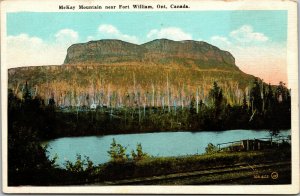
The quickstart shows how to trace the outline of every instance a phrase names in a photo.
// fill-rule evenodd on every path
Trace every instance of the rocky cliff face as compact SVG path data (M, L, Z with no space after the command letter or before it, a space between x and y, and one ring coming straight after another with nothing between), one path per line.
M75 44L69 47L67 51L67 55L64 62L65 64L69 64L89 62L100 62L98 63L107 62L111 62L123 60L137 60L141 59L145 51L138 45L133 44L126 42L118 40L101 40L99 41L91 41L87 43L81 44Z
M175 41L164 39L157 39L141 45L138 45L118 40L106 40L92 41L80 44L75 44L69 47L64 63L65 64L99 63L104 63L125 62L132 61L137 62L141 61L145 62L149 61L159 63L167 63L171 62L185 65L192 64L202 67L212 67L217 66L235 67L235 59L229 52L221 50L218 48L205 42L194 41L190 40L186 41Z
M235 60L233 56L227 51L223 51L216 47L205 42L193 41L190 40L186 41L175 41L164 39L159 40L155 40L141 45L146 48L146 58L152 58L157 59L161 58L188 59L196 60L206 62L214 62L218 63L231 65L235 65Z

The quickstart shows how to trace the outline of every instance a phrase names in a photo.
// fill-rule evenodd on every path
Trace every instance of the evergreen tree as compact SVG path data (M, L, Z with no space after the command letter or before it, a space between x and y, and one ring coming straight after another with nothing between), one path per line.
M214 82L213 86L214 87L210 90L209 95L213 103L213 108L215 112L215 118L218 118L223 108L223 103L225 103L225 101L223 97L223 93L221 88L218 86L217 82Z
M141 143L138 143L136 149L136 153L133 149L131 153L131 154L134 161L139 161L148 157L150 156L148 154L143 152L142 146Z
M244 92L243 97L243 103L242 108L243 110L247 110L248 106L247 101L246 92Z
M268 91L266 97L266 108L269 112L271 110L274 104L274 97L272 87L270 83L268 86Z
M288 90L285 85L285 82L284 84L281 80L280 82L276 89L275 93L276 101L280 103L282 102L283 103L287 101L288 95L289 94Z
M30 102L32 98L31 93L29 89L27 81L26 80L25 89L24 88L25 92L23 94L23 98L25 102L25 103L29 103Z
M254 81L253 86L250 92L250 101L252 112L253 113L255 109L258 112L262 112L262 100L263 102L261 95L261 90L259 82L257 78Z
M127 159L126 150L127 148L122 146L121 144L116 143L115 139L113 137L113 140L111 144L110 149L108 152L109 156L110 155L112 163L113 162L125 162Z
M195 99L196 98L192 97L190 104L189 110L190 108L190 114L193 114L191 115L196 114L196 105L195 107L196 103Z

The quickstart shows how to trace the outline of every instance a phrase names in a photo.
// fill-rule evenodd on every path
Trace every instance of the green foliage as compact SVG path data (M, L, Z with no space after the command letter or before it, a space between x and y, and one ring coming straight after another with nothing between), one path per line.
M83 159L82 160L81 155L77 154L76 157L76 162L74 164L70 161L66 161L65 166L68 171L78 173L86 171L90 171L94 169L93 162L88 158L90 157L85 156L85 159Z
M121 144L116 143L115 139L113 137L113 140L111 144L110 149L108 152L109 156L110 155L112 163L113 162L120 163L120 162L124 162L128 160L128 155L126 155L126 150L127 148L122 146Z
M262 96L261 87L257 78L256 78L253 83L253 86L250 92L250 99L252 110L252 111L257 110L258 112L262 112Z
M50 161L46 153L46 147L41 147L41 140L42 134L41 130L46 131L45 126L48 123L45 117L49 113L45 108L42 100L38 97L32 98L26 83L23 101L16 97L10 89L8 93L8 185L33 184L45 183L48 180L47 175L50 179L51 174L50 173L56 170L55 158Z
M28 85L26 80L25 89L24 88L25 93L23 95L23 99L24 99L26 103L27 101L27 103L31 101L32 98Z
M211 89L209 93L209 97L211 98L213 104L214 114L214 118L217 119L219 118L221 113L224 108L225 100L223 96L223 92L221 88L218 86L217 82L214 82L213 84L213 88Z
M143 152L142 146L141 143L138 143L136 149L136 153L133 149L131 153L131 154L134 161L138 161L143 160L150 157L149 156L148 154Z
M126 179L171 174L187 172L201 170L212 169L216 167L225 166L231 166L235 164L244 163L253 164L262 163L268 161L285 161L290 160L291 156L290 152L288 148L270 151L233 152L223 152L210 154L198 155L181 156L171 157L150 157L141 161L137 162L128 162L120 164L104 164L101 168L101 172L99 174L103 180L112 179L110 180L121 179Z
M202 87L198 87L197 94L191 94L185 85L181 88L183 93L190 96L188 101L183 100L190 105L181 106L181 102L177 99L173 107L161 106L139 106L139 100L143 100L141 92L137 92L137 98L134 92L123 94L128 97L123 101L125 105L121 107L98 107L91 111L88 107L67 107L60 109L57 107L62 100L55 100L54 94L45 102L41 97L37 95L32 98L30 92L34 91L28 84L24 86L24 100L19 100L12 90L9 90L9 108L13 109L15 121L23 121L36 131L38 137L42 139L48 139L57 137L70 136L91 135L125 133L135 133L152 132L153 130L162 131L187 130L191 131L212 130L241 129L288 129L291 125L290 121L291 117L290 106L290 92L282 82L277 86L268 86L264 83L254 80L252 89L240 91L240 100L239 104L229 101L234 99L235 95L230 93L227 89L238 90L236 87L226 87L220 82L214 82L211 89L207 89L208 99L202 96L203 91ZM79 95L75 92L67 94L70 96L79 96L86 102L92 100L92 95L86 94L84 96ZM115 90L110 96L115 104L118 94ZM145 94L151 102L152 93ZM130 105L131 99L136 99L135 105ZM101 89L101 100L106 96ZM140 78L136 76L136 84ZM164 102L166 105L167 99L165 96ZM76 69L72 67L69 69L75 71ZM169 75L175 75L172 71ZM87 72L92 72L88 68ZM27 102L25 97L29 97ZM154 95L157 96L157 90Z
M222 89L218 86L217 82L214 82L213 84L213 88L210 90L209 95L212 100L213 100L213 104L214 104L213 106L217 108L220 107L223 100L223 96Z
M214 145L215 144L209 143L205 149L206 154L213 154L218 152L218 148Z
M246 92L245 93L244 91L243 96L242 109L246 111L247 111L248 106Z
M13 89L17 94L22 91L24 82L30 78L28 82L28 88L34 93L36 86L40 95L48 103L53 103L54 99L56 105L72 106L76 106L79 99L82 105L90 105L93 99L99 101L100 93L104 94L103 99L107 104L108 90L112 96L113 93L118 95L110 98L112 106L116 107L117 98L122 98L123 105L132 106L136 100L132 93L135 87L138 94L140 92L141 98L137 103L144 102L144 93L152 91L151 83L154 85L155 95L164 96L167 101L166 82L166 75L169 75L170 97L172 101L184 88L184 94L182 94L184 99L189 99L190 95L195 93L197 88L201 88L204 93L202 99L207 99L209 89L213 81L218 81L218 85L223 88L229 89L233 95L235 89L231 88L233 84L238 83L240 89L245 89L254 77L237 70L228 71L228 67L222 65L216 69L211 66L207 66L204 70L197 67L189 68L175 64L176 69L172 69L173 63L168 66L153 63L138 62L140 63L123 63L117 66L109 65L91 65L85 66L81 65L55 66L48 66L24 68L14 68L9 71L9 88ZM133 80L132 73L135 73L135 80L136 87L133 86ZM151 107L151 97L149 97L146 105ZM230 95L223 90L223 96L226 98ZM130 95L129 100L125 102L127 93ZM90 95L90 99L86 100L86 95Z
M108 152L111 158L111 162L114 163L125 163L125 162L130 160L128 153L127 155L126 152L127 148L122 146L122 145L117 143L113 137L113 140L111 144L110 149ZM139 142L136 147L136 153L133 149L131 152L132 160L135 161L140 161L149 158L149 156L147 153L143 152L142 146Z

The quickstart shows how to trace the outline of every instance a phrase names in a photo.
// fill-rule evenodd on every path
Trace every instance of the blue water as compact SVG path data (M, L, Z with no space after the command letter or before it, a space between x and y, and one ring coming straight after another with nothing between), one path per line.
M219 143L223 143L245 139L249 139L270 137L269 132L264 130L257 131L251 130L229 130L227 131L221 131L215 132L211 131L201 132L160 132L154 133L132 134L124 134L100 136L72 137L68 137L56 139L42 143L49 145L47 147L49 158L53 158L56 154L58 156L57 163L59 166L64 167L64 163L68 160L74 162L76 159L76 154L80 154L82 157L87 156L92 160L95 165L102 163L108 162L110 158L107 152L110 148L113 138L123 146L127 147L127 154L131 154L131 150L136 149L136 144L141 143L143 148L143 151L154 156L176 156L180 155L203 154L209 142L215 145ZM290 135L290 130L280 131L280 135L285 136Z

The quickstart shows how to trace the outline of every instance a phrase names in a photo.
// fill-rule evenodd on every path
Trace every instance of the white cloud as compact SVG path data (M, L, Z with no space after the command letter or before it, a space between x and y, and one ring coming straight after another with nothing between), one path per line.
M99 31L100 32L114 34L121 34L120 32L115 26L107 24L102 24L104 25L100 25L98 29Z
M74 43L78 42L79 37L77 32L71 29L63 29L59 31L55 34L56 42L66 44L70 43Z
M37 47L38 47L43 44L43 40L37 37L30 37L26 34L20 34L17 36L9 36L7 37L7 41L8 47L19 47L20 49L24 49L24 50L33 45ZM21 43L23 44L20 44Z
M229 51L235 58L237 66L243 71L250 74L263 78L266 82L270 82L276 85L279 81L283 81L287 82L286 46L286 42L280 43L274 42L270 42L268 37L262 33L254 31L250 25L244 25L239 28L230 32L226 37L217 35L210 38L210 43L217 46L223 50Z
M99 35L96 37L101 37L101 39L105 38L110 39L119 39L123 41L127 41L133 43L137 43L139 42L137 37L125 34L118 30L115 26L108 24L103 24L98 27L98 29ZM94 36L88 36L87 40L88 38L90 41L92 37L93 40Z
M230 32L230 36L235 40L241 42L265 42L269 40L269 38L265 35L262 33L258 32L254 32L253 27L249 25L244 25L239 28L240 29L233 30L235 31Z
M21 34L13 36L7 36L7 64L9 68L15 67L30 66L53 65L59 65L63 63L68 47L72 44L78 42L79 37L77 32L73 30L69 29L63 29L59 31L54 35L55 42L46 42L38 37L33 37L26 34Z
M177 41L186 40L190 40L192 39L192 35L189 35L191 34L185 32L181 29L176 27L166 27L168 28L163 28L159 30L157 29L153 29L147 34L147 38L150 39L159 39L164 38L173 40Z
M229 41L227 37L221 36L212 36L210 39L210 40L212 44L217 46L221 48L227 48L231 46L231 42Z

